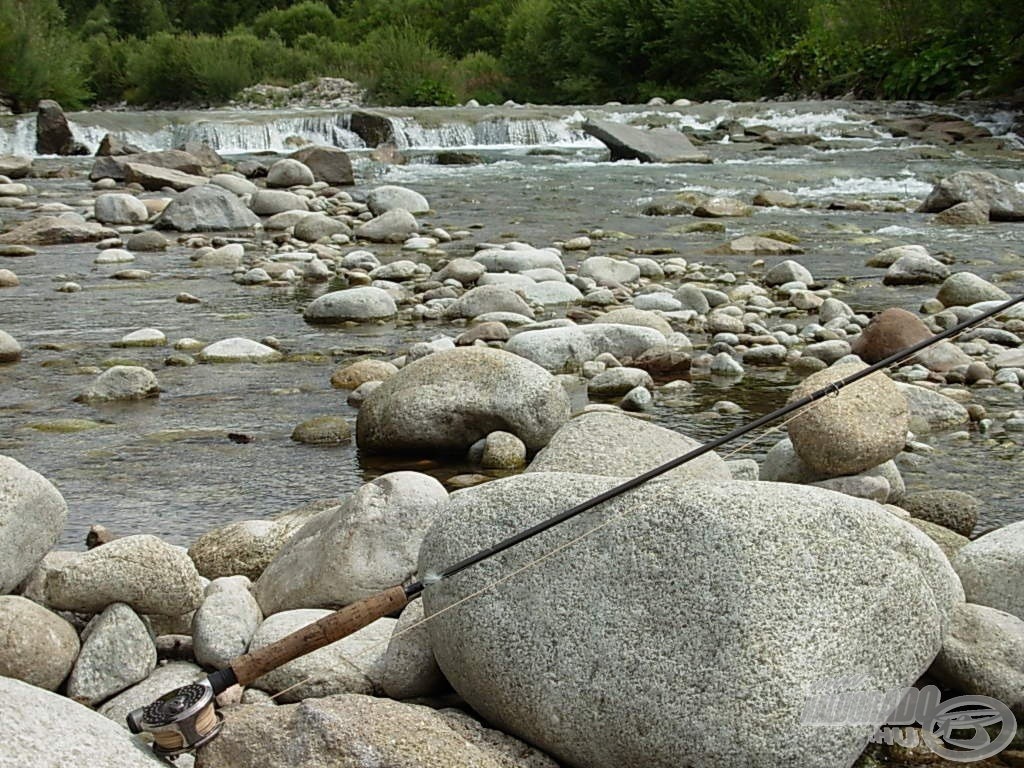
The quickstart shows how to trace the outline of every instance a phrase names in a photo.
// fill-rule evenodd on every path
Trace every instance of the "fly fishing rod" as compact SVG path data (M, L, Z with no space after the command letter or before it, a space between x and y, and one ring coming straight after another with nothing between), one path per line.
M730 432L513 535L446 568L428 583L418 580L406 585L397 585L347 606L264 647L236 658L226 668L213 672L205 679L171 691L145 707L134 710L126 717L132 733L149 732L154 738L153 749L160 757L169 758L194 750L214 738L222 726L222 719L215 706L215 696L235 685L248 685L267 673L290 661L350 635L380 618L396 613L422 594L429 585L449 578L593 508L772 422L831 395L837 395L844 388L872 374L909 359L923 350L1004 312L1024 300L1024 294L1003 303L794 401Z

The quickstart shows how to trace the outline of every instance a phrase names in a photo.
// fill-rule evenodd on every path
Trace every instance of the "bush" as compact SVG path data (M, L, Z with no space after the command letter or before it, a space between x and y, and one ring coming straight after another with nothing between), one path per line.
M130 42L112 39L106 34L98 34L90 38L86 43L89 73L88 78L89 86L97 101L108 103L122 100L129 83L127 71Z
M0 89L13 99L15 110L21 111L33 108L43 98L55 99L67 108L78 108L91 96L85 81L84 69L85 51L81 43L64 28L64 14L56 0L0 0Z
M428 35L406 23L375 30L354 51L356 59L353 69L359 81L366 86L373 99L382 104L416 106L434 106L451 105L457 102L454 91L451 60L436 47Z
M332 37L337 18L324 3L307 0L286 8L267 11L257 16L252 23L253 32L259 37L264 38L275 35L288 45L293 45L300 37L313 33L318 36Z
M510 83L509 78L505 75L500 61L490 53L476 52L463 57L457 64L454 70L455 90L458 101L463 102L474 99L481 103L500 103L506 100Z

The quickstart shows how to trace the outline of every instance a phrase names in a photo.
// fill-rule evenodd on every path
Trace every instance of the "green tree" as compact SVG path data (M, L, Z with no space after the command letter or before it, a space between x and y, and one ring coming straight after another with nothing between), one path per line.
M55 0L0 0L0 91L12 98L17 111L31 109L42 98L53 98L69 109L80 107L91 95L85 83L83 45L66 29L64 12Z

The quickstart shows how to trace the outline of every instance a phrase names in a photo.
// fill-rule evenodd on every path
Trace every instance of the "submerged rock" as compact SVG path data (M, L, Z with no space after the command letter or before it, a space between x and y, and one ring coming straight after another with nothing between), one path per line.
M428 616L605 521L622 516L559 556L535 563L516 578L427 623L437 661L456 690L492 724L544 749L561 762L595 768L624 766L832 766L852 764L871 735L872 727L810 727L801 722L806 700L824 681L863 671L870 689L887 690L913 684L939 651L962 591L945 557L927 537L876 504L819 489L767 483L706 484L653 481L551 532L426 589L423 602ZM420 573L428 573L616 484L615 478L533 472L458 492L429 533L420 556ZM688 723L688 728L650 728L652 722ZM815 611L793 611L793 606L811 603Z

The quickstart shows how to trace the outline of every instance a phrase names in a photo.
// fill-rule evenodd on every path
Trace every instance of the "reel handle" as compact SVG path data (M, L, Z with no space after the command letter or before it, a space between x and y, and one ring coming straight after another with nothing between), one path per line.
M349 605L269 645L234 659L229 665L236 682L243 686L290 661L352 634L379 619L404 608L409 600L406 589L399 585Z

